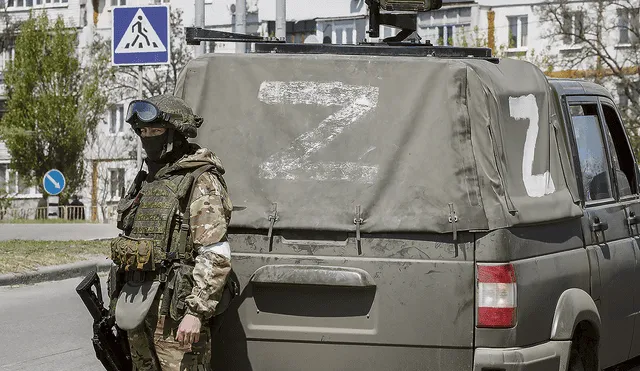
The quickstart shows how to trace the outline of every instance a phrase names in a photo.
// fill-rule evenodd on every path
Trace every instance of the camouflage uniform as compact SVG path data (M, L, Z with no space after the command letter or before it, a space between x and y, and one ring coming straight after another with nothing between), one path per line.
M152 299L151 307L140 325L127 331L134 370L145 371L187 370L192 371L209 370L211 347L211 338L208 322L212 317L222 296L230 269L230 250L226 241L227 227L231 216L232 206L222 176L224 169L219 159L210 150L188 143L190 149L187 154L175 162L167 164L155 175L155 179L177 179L176 184L193 170L208 164L211 169L197 177L191 186L189 209L189 244L191 253L183 259L173 260L168 280L160 288ZM192 315L200 319L201 329L199 341L184 349L175 339L180 322L185 315ZM144 232L153 232L153 227L146 231L144 226L158 216L141 208L128 217L133 221L128 231L130 235L138 237ZM153 187L159 180L143 183L139 192L141 198L140 205L164 205L154 198ZM177 242L169 237L169 248Z

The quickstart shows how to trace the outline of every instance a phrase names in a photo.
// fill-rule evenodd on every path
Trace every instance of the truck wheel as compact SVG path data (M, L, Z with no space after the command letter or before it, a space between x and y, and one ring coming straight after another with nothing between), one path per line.
M584 362L578 350L575 346L576 345L572 345L570 354L569 361L568 371L585 371Z

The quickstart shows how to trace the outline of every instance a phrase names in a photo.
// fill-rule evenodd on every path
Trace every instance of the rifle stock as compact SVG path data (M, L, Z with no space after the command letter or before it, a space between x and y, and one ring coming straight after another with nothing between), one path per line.
M114 318L104 306L104 302L102 298L102 293L100 279L96 271L91 271L76 288L76 291L89 311L93 319L93 336L92 341L96 355L107 371L131 371L132 367L128 341L125 332L117 327Z

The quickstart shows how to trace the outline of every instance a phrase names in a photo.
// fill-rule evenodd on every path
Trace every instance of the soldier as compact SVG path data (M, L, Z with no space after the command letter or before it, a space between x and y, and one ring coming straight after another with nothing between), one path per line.
M218 308L230 271L230 248L226 239L232 208L223 177L224 169L218 157L210 150L188 142L187 138L195 137L202 121L182 99L169 95L161 95L144 100L136 100L129 105L126 120L140 137L147 155L146 162L148 173L141 170L118 207L118 227L124 231L112 244L112 258L118 270L112 269L109 284L112 310L115 314L117 325L127 332L134 370L210 370L211 337L209 323Z

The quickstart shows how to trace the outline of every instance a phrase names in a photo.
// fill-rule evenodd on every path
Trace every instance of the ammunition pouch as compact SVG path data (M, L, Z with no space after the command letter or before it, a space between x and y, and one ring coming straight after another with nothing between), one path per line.
M192 292L194 284L192 272L194 268L192 265L184 264L175 264L169 275L163 296L163 300L161 310L161 314L168 315L175 321L181 321L185 314L187 309L186 299ZM232 270L228 277L219 302L215 310L214 317L222 314L229 306L232 300L240 294L240 284L235 274Z
M118 204L117 211L118 216L117 221L117 228L122 230L127 233L131 231L134 221L137 210L139 206L139 196L133 199L124 198L120 200Z
M179 321L184 317L187 308L186 299L191 293L194 285L193 277L193 273L194 266L185 264L181 264L173 270L173 274L167 285L167 289L165 293L170 297L168 313L174 321Z
M151 272L156 271L158 265L162 263L166 258L166 254L160 246L158 241L149 239L135 238L122 235L111 241L111 257L114 263L126 272L131 271L138 271Z

